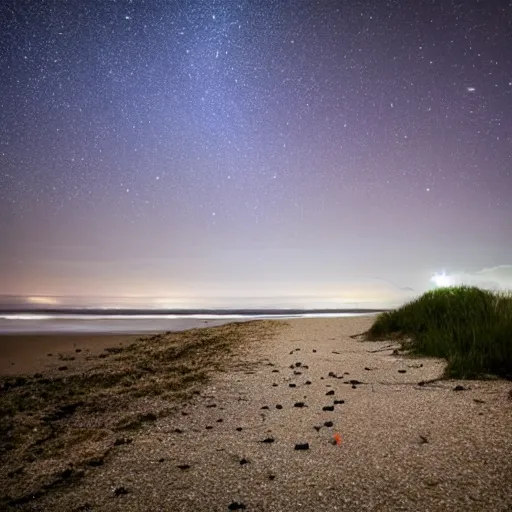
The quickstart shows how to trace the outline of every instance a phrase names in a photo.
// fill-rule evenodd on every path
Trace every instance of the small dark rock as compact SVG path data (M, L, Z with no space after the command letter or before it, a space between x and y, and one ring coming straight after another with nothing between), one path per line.
M369 371L371 371L371 368L367 367L365 367L364 370Z
M92 467L98 467L103 465L104 463L104 458L102 457L96 457L87 461L87 465L91 466Z
M420 439L420 444L425 444L429 442L427 438L425 436L421 435L419 435Z
M114 493L115 496L125 495L129 493L128 488L127 490L124 486L120 486L120 487L115 488Z
M315 349L313 349L312 352L315 353L318 351Z
M78 348L74 351L77 353L80 353L82 350Z
M407 372L406 371L405 369L402 369L398 370L398 374L399 373L403 374Z
M294 405L294 407L300 408L307 407L304 402L296 402Z
M294 369L295 367L294 363L293 365L292 363L289 367L290 369Z
M344 404L345 402L345 401L341 399L342 400L334 400L334 404L336 405L340 404Z
M274 369L273 368L272 373L277 373L280 371L278 369Z
M183 433L183 430L179 429L180 428L175 428L173 432L179 434Z
M274 407L276 407L276 409L280 410L284 407L280 404L278 404Z
M476 403L482 404L486 402L485 401L480 399L474 399L472 400Z
M299 371L294 371L294 375L300 375L303 373Z
M240 461L240 465L244 465L249 463L249 461L247 459L243 458Z
M272 385L273 387L277 387L279 385L277 383L273 383Z
M294 383L290 383L289 386L291 388L295 388L296 386L296 384Z
M333 354L339 355L340 353L336 351L332 351Z
M209 408L213 408L217 407L217 404L213 403L211 404L207 404L206 407Z
M47 355L48 357L52 357L54 355L52 353L48 353Z
M352 385L352 389L357 389L357 386L356 385Z
M273 443L275 441L274 438L268 437L261 441L263 443Z
M300 367L302 363L300 362L296 362L295 365L295 367Z
M159 459L158 462L161 463L165 461L165 457L164 459L163 457Z
M355 385L362 384L364 383L355 379L353 379L349 381L349 384Z
M461 385L457 385L452 389L455 391L463 391L467 389L463 386Z
M321 409L324 411L334 411L334 406L332 405L328 406L325 406Z
M309 380L304 383L307 385L311 385L311 380L310 382Z
M271 474L270 474L268 478L270 479L268 480L273 480L277 477L275 475Z
M191 466L188 464L184 464L176 466L181 470L186 470L190 468Z
M421 387L425 386L426 382L425 384L425 381L420 381L418 384L418 386L422 386Z
M335 391L333 390L331 390L327 392L326 395L327 396L334 395L335 393Z
M266 406L262 406L261 409L265 409L268 410L269 408L269 406L265 405Z
M244 510L246 509L246 505L243 503L236 502L232 502L228 507L228 510L236 511L237 510Z
M328 373L328 376L331 377L335 378L338 376L333 372L332 371Z
M305 369L309 369L309 366L307 365L302 365L302 368Z
M213 426L209 425L208 424L205 428L208 430L213 429Z
M313 427L317 432L320 431L321 427L322 426L315 426Z
M236 427L236 431L240 431L239 432L243 430L242 427Z
M325 427L331 427L333 426L333 422L331 421L326 421L324 424Z
M68 367L66 366L62 366L58 367L59 372L60 371L64 371L68 369Z
M128 438L117 438L114 443L114 446L118 446L132 443L132 439Z
M295 450L308 450L309 448L309 443L304 443L302 444L296 444L295 446Z
M217 418L217 423L222 423L223 421L222 417L221 419L220 417L218 420Z

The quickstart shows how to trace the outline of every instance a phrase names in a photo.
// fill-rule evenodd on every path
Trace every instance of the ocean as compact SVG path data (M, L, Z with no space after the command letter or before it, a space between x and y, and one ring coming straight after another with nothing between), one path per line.
M0 334L21 334L82 333L106 334L147 333L169 331L180 331L200 327L216 326L232 322L240 322L258 319L318 318L357 316L376 314L377 310L339 310L335 311L315 310L302 311L292 310L288 311L238 310L213 312L157 313L148 311L142 312L99 312L95 310L75 312L34 311L26 312L0 312Z

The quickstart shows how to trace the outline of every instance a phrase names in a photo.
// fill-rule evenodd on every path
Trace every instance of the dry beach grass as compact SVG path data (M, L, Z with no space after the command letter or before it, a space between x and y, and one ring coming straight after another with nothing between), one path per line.
M504 511L512 509L512 401L508 397L511 383L504 380L471 381L439 380L446 362L432 358L416 359L395 351L401 346L393 341L369 342L350 337L367 330L374 320L370 317L327 319L303 319L275 322L254 322L145 338L135 344L73 371L53 400L38 395L48 385L41 381L62 378L61 372L2 385L2 408L11 407L14 425L2 425L4 435L14 431L11 449L2 453L6 470L2 472L3 506L18 510L124 510L214 511L231 510L276 511L302 510L390 511ZM24 399L28 401L24 411L18 410ZM340 435L341 444L334 442L334 434Z

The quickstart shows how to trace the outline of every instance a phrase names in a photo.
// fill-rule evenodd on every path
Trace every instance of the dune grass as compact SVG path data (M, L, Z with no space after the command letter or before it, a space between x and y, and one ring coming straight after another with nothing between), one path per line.
M474 287L460 286L438 289L427 293L398 309L380 314L366 335L366 340L377 340L393 338L401 341L403 350L408 350L410 354L436 357L446 359L448 363L444 373L444 378L474 379L495 376L512 379L512 294L492 292Z

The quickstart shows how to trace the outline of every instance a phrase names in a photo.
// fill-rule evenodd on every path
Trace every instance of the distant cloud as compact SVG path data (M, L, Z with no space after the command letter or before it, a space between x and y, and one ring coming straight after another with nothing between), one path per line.
M468 272L454 273L451 276L456 284L474 285L483 288L497 290L512 290L512 265L502 265L490 268L486 268L473 272Z

